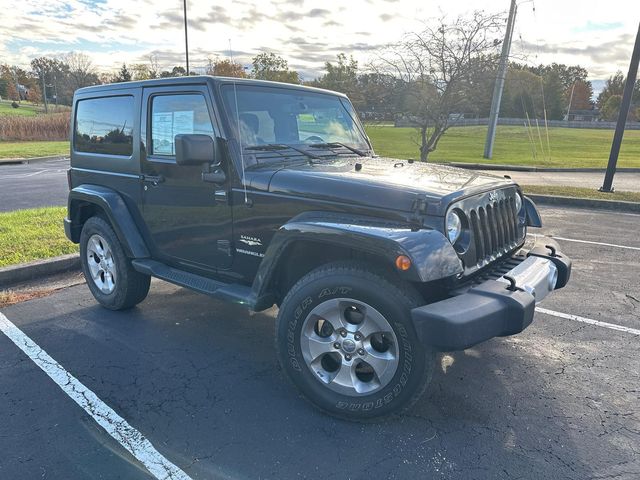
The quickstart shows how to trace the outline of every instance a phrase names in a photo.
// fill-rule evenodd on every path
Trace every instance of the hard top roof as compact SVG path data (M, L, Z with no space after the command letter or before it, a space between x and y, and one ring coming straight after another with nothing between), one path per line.
M156 87L176 85L187 85L208 83L219 84L229 84L265 86L294 89L308 91L314 91L320 93L327 93L341 96L345 96L343 93L312 87L300 85L261 80L230 77L204 75L196 76L184 76L115 83L98 85L77 89L76 94L104 92L111 90L119 90L133 88L148 87Z

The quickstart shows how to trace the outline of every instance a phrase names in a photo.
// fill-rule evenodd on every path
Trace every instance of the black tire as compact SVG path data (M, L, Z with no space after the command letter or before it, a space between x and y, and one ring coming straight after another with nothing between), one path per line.
M414 288L380 271L374 271L365 265L353 262L337 262L320 267L306 275L297 282L282 302L276 322L276 346L280 363L289 378L310 402L331 415L354 421L361 421L406 411L421 397L431 379L436 354L419 341L410 318L410 310L422 302ZM392 328L397 346L396 371L386 385L381 384L373 393L344 394L333 390L321 381L311 369L302 352L303 328L308 329L308 320L316 317L310 313L319 305L326 305L344 298L352 299L374 309L381 314ZM349 356L339 349L342 358ZM352 361L367 360L363 357Z
M122 310L130 308L143 301L147 296L150 286L150 276L139 273L132 267L130 259L126 255L115 233L109 223L101 217L95 216L90 218L84 223L80 239L80 254L82 269L88 286L95 299L104 307L111 310ZM88 244L92 238L100 238L105 241L111 252L110 256L116 275L112 291L108 293L102 291L92 276L88 252L92 250Z

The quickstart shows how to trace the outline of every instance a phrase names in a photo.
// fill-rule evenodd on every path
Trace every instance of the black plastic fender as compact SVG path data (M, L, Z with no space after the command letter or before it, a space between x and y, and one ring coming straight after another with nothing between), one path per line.
M398 255L407 255L411 260L411 268L405 272L398 271L401 277L409 281L426 282L449 277L463 272L463 266L451 244L440 231L429 229L412 230L409 226L392 223L386 223L377 218L320 212L305 212L289 221L277 231L270 243L256 275L253 285L254 298L262 298L265 294L271 279L287 250L294 242L307 240L321 243L329 248L333 247L354 249L374 255L394 266Z
M523 196L523 201L525 209L526 215L527 225L533 227L542 227L542 223L541 218L536 205L529 197Z
M150 256L148 249L138 228L122 196L114 190L103 186L84 184L73 189L69 192L68 203L68 217L65 221L65 230L69 239L75 243L79 242L82 227L81 214L81 207L88 204L99 206L107 216L128 258L146 258Z

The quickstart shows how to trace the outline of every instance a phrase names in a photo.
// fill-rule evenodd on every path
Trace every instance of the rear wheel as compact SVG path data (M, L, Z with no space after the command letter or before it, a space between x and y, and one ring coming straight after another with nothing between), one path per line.
M130 308L141 302L147 295L150 285L150 277L136 271L132 266L111 226L102 217L91 217L85 223L81 232L80 245L80 254L82 267L88 286L94 297L102 306L112 310L121 310Z
M353 420L362 420L405 410L417 401L429 382L434 361L434 353L419 342L410 319L410 310L419 304L420 298L411 287L392 280L382 273L369 271L364 265L341 262L321 267L302 278L292 289L283 302L278 316L276 340L281 364L293 382L312 403L331 414Z

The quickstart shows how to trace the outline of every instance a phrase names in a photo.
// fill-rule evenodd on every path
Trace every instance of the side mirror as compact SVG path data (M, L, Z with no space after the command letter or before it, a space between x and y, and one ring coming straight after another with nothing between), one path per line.
M210 136L202 134L179 134L175 136L175 141L176 163L179 165L201 165L205 163L215 163L215 156L214 141Z

